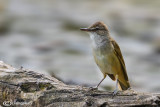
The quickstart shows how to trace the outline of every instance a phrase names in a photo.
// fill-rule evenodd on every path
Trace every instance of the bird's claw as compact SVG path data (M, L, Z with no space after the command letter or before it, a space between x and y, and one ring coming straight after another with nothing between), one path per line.
M130 87L126 90L131 90L133 88Z
M94 91L99 89L97 87L93 88L95 87L89 87L89 91Z
M118 90L114 90L112 94L113 96L112 97L116 96L118 92Z

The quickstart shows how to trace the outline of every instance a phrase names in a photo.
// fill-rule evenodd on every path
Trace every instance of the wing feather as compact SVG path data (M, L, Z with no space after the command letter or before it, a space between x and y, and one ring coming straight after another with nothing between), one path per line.
M126 69L124 60L119 46L118 45L115 40L111 39L111 42L114 48L114 51L120 62L123 70L122 69L124 77L127 82L128 80L128 78Z

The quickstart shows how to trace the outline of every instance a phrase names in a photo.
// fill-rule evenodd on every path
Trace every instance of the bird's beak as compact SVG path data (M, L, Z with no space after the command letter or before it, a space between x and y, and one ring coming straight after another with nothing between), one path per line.
M80 28L81 31L91 31L91 29L87 28Z

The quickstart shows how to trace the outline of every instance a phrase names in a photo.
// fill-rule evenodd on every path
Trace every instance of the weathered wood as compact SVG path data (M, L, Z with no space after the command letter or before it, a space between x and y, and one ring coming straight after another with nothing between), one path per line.
M0 105L2 106L35 107L92 107L123 106L149 106L147 107L154 106L160 106L160 94L143 93L139 93L132 90L128 90L123 92L119 92L117 96L113 97L112 96L112 92L102 91L96 90L92 90L86 87L78 86L67 85L60 81L55 78L43 75L33 71L24 69L18 69L14 68L11 66L6 64L1 61L0 64Z

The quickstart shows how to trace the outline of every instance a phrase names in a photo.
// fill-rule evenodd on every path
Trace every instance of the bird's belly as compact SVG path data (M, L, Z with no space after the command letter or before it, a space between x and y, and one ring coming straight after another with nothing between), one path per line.
M94 56L96 57L94 57L97 64L103 74L116 74L116 71L113 71L113 67L114 67L118 68L116 66L118 65L116 65L118 60L117 59L114 55L113 53L109 53L104 55L102 54L98 54Z

